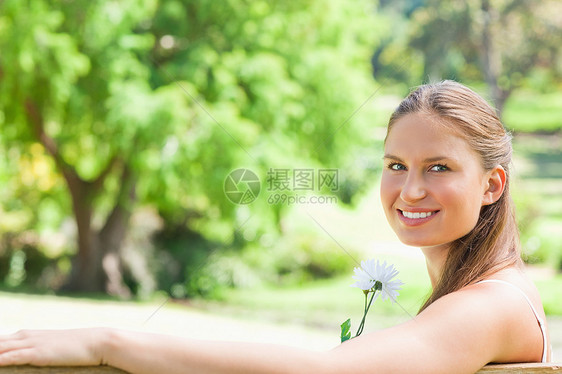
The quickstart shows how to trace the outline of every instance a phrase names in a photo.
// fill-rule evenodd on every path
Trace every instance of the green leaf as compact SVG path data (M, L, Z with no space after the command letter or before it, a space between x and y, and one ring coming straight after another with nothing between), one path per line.
M341 343L342 343L350 339L351 337L351 321L352 320L348 319L346 321L341 324L341 335L340 333Z

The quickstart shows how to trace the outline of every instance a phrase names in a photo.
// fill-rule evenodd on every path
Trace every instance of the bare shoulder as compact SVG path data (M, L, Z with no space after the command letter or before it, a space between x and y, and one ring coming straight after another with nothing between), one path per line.
M532 283L518 269L508 269L489 278L500 281L484 282L468 286L458 291L445 296L438 300L417 317L421 320L427 320L429 326L439 319L451 329L457 331L459 337L466 340L466 345L471 341L484 347L488 353L490 362L525 362L540 361L542 356L543 342L541 330L538 326L537 319L530 304L534 307L540 318L545 318L538 292Z
M504 362L514 362L541 361L543 349L548 349L548 345L543 348L543 333L538 323L538 319L545 321L546 319L539 292L532 281L518 268L509 268L490 277L491 282L484 282L473 286L474 288L478 287L480 292L486 293L496 298L495 304L497 310L504 315L505 320L502 322L507 326L510 342L518 344L518 349L512 350Z

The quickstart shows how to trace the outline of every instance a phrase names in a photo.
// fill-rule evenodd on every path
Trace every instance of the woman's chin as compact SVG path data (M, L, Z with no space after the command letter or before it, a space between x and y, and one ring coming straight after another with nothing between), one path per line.
M428 238L414 238L407 236L406 237L402 236L398 236L398 240L399 239L401 243L408 246L420 248L427 247L431 247L440 245L441 243L435 241Z

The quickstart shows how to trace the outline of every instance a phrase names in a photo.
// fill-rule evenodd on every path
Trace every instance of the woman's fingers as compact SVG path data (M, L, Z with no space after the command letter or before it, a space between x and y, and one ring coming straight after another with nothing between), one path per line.
M23 341L21 334L17 333L9 335L4 335L0 336L0 355L11 351L28 347L28 345L24 339Z
M33 332L31 331L22 330L13 334L0 336L0 366L30 364L33 360Z
M28 348L28 344L27 346L24 342L17 340L13 341L10 341L0 342L0 355L10 352L15 350Z
M9 342L13 343L14 342L21 342L25 341L30 338L32 338L35 334L39 333L39 331L27 330L20 330L16 332L11 334L4 335L0 335L0 349L1 351L2 344Z
M31 364L31 357L32 349L27 347L13 347L12 349L0 351L0 366L20 365Z
M98 365L101 361L101 357L97 357L99 352L96 348L95 338L100 334L97 330L83 329L81 330L38 330L40 331L23 330L11 335L0 336L0 366L29 364L38 366L53 365Z

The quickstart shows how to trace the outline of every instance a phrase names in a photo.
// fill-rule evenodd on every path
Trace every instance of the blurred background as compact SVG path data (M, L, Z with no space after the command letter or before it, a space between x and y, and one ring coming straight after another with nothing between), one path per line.
M554 0L457 0L303 1L75 0L1 0L0 13L0 295L4 305L21 305L20 313L5 307L0 322L5 326L28 325L23 305L36 315L38 310L71 297L75 304L111 299L114 318L117 305L139 305L148 321L164 306L230 315L259 316L277 323L295 321L311 328L330 328L337 341L339 324L352 315L356 322L361 316L363 297L348 287L356 261L372 256L395 264L405 285L398 306L382 303L373 309L372 329L414 316L430 288L420 250L400 245L386 223L377 197L385 126L391 112L413 86L451 78L472 87L494 105L514 137L515 156L513 189L525 261L540 291L549 320L561 338L562 292L562 3ZM251 180L230 172L237 169L251 170L259 180L259 193ZM319 177L326 169L332 172L331 185ZM249 198L233 201L232 195L249 193ZM119 324L109 317L101 322Z

